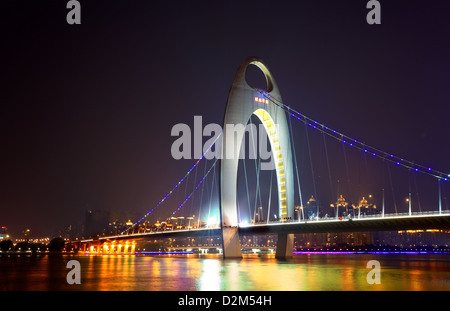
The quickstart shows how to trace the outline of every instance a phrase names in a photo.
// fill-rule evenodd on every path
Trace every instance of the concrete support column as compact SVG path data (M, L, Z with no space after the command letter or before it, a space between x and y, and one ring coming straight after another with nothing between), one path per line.
M223 241L223 257L226 258L242 258L241 248L240 243L238 231L238 227L223 227L222 229Z
M292 153L288 123L286 116L286 112L280 109L279 105L282 101L277 84L266 65L258 58L248 58L239 68L234 78L229 94L224 118L221 149L220 186L220 198L221 221L223 241L223 258L242 258L238 228L237 197L237 180L240 151L244 141L246 128L250 118L254 115L259 118L268 137L272 151L271 163L263 163L262 170L276 170L278 189L279 208L277 213L282 221L293 218L294 208L294 187ZM247 67L251 65L258 67L265 76L267 84L267 91L258 90L248 84L245 78Z
M278 237L276 253L276 258L279 259L283 259L290 258L293 256L294 234L282 233L278 233Z

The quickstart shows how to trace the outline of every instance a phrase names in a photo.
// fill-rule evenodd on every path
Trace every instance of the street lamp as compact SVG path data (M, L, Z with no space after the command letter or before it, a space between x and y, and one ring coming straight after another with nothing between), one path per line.
M301 218L300 212L302 211L303 213L303 207L301 206L295 206L295 211L297 211L298 215L298 222L300 222Z
M410 217L412 213L411 204L411 194L410 192L408 198L406 198L406 202L408 203L408 211Z
M345 200L345 199L341 194L336 203L336 219L340 218L339 217L339 206L346 207L348 206L348 204ZM334 207L334 205L332 204L329 205L332 207Z
M307 202L308 206L309 205L314 202L316 202L317 209L317 213L316 217L318 221L319 217L319 205L318 205L316 200L312 194L311 197Z

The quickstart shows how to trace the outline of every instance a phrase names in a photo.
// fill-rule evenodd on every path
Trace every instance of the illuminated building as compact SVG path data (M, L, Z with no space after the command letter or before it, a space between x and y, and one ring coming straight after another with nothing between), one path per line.
M0 235L0 240L6 240L10 239L10 237L7 233L7 230L6 226L2 226L1 228Z

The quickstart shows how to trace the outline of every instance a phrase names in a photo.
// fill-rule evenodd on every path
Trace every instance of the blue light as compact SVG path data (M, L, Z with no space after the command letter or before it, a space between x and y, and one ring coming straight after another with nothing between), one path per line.
M369 151L366 149L363 151L366 153Z
M418 168L416 168L415 170L417 173L418 169Z
M396 162L397 165L400 165L400 162Z
M375 152L371 154L374 156L377 154Z

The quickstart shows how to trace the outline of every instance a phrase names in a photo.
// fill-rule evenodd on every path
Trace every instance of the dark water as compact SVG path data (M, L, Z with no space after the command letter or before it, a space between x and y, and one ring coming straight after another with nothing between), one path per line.
M450 290L450 254L440 254L406 255L402 254L378 255L355 254L351 255L295 255L293 259L281 262L272 257L259 257L247 254L242 260L223 260L219 255L147 256L126 256L122 255L92 256L62 255L30 256L0 256L0 290L82 290L105 291L117 290L132 291L140 290L149 291L183 291L222 290L242 291L251 290L299 291L306 290L394 290L407 291ZM65 266L70 259L78 260L81 265L81 285L68 285L65 276L70 270ZM369 260L379 260L381 267L381 284L368 285L366 278L369 270L366 265Z

